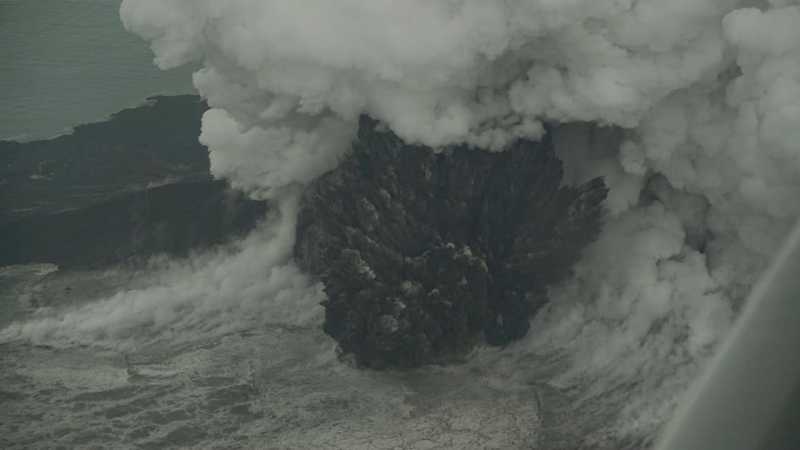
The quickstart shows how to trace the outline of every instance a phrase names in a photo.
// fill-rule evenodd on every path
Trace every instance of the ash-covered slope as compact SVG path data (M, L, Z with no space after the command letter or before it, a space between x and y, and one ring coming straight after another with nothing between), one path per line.
M501 345L525 335L529 327L529 316L546 302L546 287L566 276L584 246L596 238L601 226L606 187L599 177L579 187L561 187L562 164L555 156L548 136L540 142L520 141L504 152L493 153L454 146L436 154L430 148L405 144L390 131L381 131L375 121L363 117L351 154L338 168L315 181L304 194L297 225L296 258L300 266L323 280L327 294L325 331L337 340L344 352L354 354L358 364L369 367L408 367L455 358L466 353L483 334L488 343Z

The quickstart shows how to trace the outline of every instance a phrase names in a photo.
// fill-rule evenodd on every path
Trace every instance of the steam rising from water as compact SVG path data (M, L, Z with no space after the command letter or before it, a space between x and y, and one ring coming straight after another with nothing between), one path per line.
M587 398L620 390L630 399L619 416L618 433L649 432L669 414L676 397L725 332L742 297L800 211L800 127L800 8L795 1L679 0L524 0L370 1L210 0L124 0L120 12L125 27L151 42L156 64L165 69L198 60L205 67L194 74L194 84L213 108L204 115L201 141L211 149L212 172L257 197L278 199L333 167L346 151L360 114L366 113L382 121L405 140L435 146L463 142L495 151L517 138L540 136L542 121L596 123L560 127L555 142L574 182L602 174L609 184L611 217L601 238L586 253L573 279L553 292L553 305L536 318L531 337L507 350L516 356L559 351L569 356L568 368L551 382L563 387L582 386ZM225 328L228 315L282 316L287 320L304 321L321 294L289 263L293 209L288 207L275 226L266 225L231 252L168 271L157 287L124 293L65 315L17 325L3 333L33 339L106 340L135 335L139 329Z
M46 312L43 317L12 325L0 332L0 339L7 341L22 337L32 342L56 346L70 346L78 344L94 344L121 350L127 350L166 339L173 344L191 340L198 335L217 336L257 324L271 323L289 326L304 326L317 323L321 317L320 300L324 297L320 286L312 283L290 260L294 236L296 202L291 196L283 202L278 210L245 239L228 248L197 256L187 262L173 262L150 275L143 287L122 291L104 300L90 303L56 316Z

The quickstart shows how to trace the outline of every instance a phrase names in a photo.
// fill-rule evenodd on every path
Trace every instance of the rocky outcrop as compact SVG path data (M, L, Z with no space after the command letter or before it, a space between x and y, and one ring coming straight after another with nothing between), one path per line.
M459 146L436 152L423 146L406 145L390 131L381 131L373 120L364 117L350 155L334 170L316 180L304 193L298 220L295 253L299 266L323 280L328 297L324 328L360 365L373 368L410 367L445 361L464 355L482 336L489 344L502 345L527 334L530 316L546 302L546 287L566 277L582 249L598 235L603 217L603 201L608 191L600 178L576 187L561 186L562 164L555 156L548 135L540 142L520 141L504 152L492 153Z

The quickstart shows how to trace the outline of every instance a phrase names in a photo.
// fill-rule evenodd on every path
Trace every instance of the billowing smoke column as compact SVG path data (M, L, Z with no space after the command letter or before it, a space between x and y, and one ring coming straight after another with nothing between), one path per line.
M124 0L120 11L125 27L151 42L158 66L168 68L198 60L205 66L195 74L194 83L213 108L204 116L201 141L210 147L213 173L259 197L278 198L335 166L348 147L361 113L380 120L405 141L435 146L461 142L496 151L518 138L538 138L544 121L581 124L563 127L556 138L569 175L579 182L602 174L607 179L612 216L601 238L587 251L572 280L556 290L554 305L538 317L540 331L525 348L564 348L575 359L563 382L593 373L598 380L639 381L635 388L647 393L646 405L631 401L629 427L646 427L672 405L676 386L682 385L727 327L743 295L800 212L800 6L794 0L506 0L403 0L306 0Z

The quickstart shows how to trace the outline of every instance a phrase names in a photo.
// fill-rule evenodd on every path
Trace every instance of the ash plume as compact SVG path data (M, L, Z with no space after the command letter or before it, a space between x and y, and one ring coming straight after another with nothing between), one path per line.
M598 241L586 250L572 278L553 290L553 303L536 317L532 335L508 351L520 355L556 349L570 355L570 367L555 381L566 387L587 379L594 380L586 396L609 391L622 384L635 386L617 422L621 434L653 429L665 418L683 387L724 334L742 298L800 212L800 34L800 5L794 0L561 0L482 1L295 0L124 0L120 13L125 27L151 43L157 65L165 69L196 61L204 67L194 74L194 84L212 108L203 117L201 141L209 147L212 172L255 197L280 199L336 166L350 146L362 113L379 121L407 143L438 147L461 143L495 152L520 139L541 139L544 122L569 124L553 138L568 180L579 182L603 175L608 186L611 216Z

